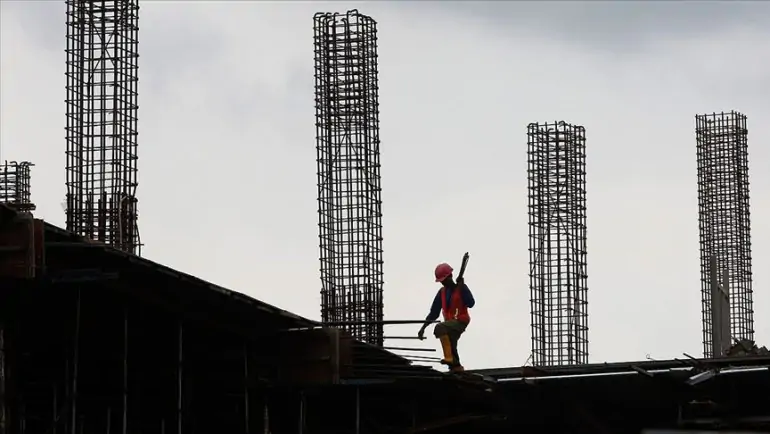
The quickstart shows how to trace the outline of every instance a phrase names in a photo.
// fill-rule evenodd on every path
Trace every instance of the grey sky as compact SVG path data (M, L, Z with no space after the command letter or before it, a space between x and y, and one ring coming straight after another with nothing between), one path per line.
M770 345L770 216L770 30L757 25L770 19L770 3L682 2L559 4L502 3L490 4L380 2L328 4L250 2L212 3L143 1L140 18L140 229L146 246L143 256L316 319L319 302L313 90L312 15L318 11L343 11L356 6L379 22L386 293L386 316L396 319L423 318L434 294L433 267L440 261L457 262L466 249L473 254L467 278L478 300L472 324L460 344L464 362L470 368L522 364L530 352L526 195L526 126L528 122L564 119L587 128L588 177L590 345L591 361L666 358L701 352L694 114L735 108L749 115L756 331L759 344ZM0 2L0 143L3 159L33 160L33 197L40 217L64 225L64 2L5 2ZM415 333L417 328L394 330L394 334Z

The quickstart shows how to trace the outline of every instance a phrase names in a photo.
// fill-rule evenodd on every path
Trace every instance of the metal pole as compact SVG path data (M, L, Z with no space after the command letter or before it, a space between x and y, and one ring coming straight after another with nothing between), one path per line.
M305 420L305 399L304 392L300 392L299 399L300 408L299 411L299 421L298 434L304 434Z
M249 381L248 358L248 346L244 343L243 351L244 373L244 415L245 433L248 434L250 433L249 414L250 410L249 401Z
M6 389L5 348L5 333L3 324L0 324L0 434L6 434L8 430L7 428L6 409Z
M178 343L177 378L177 434L182 434L182 415L183 417L182 409L183 379L183 325L180 319L178 326Z
M128 396L128 366L127 362L128 356L128 342L129 338L128 323L128 308L124 306L123 313L123 348L122 387L123 391L122 416L122 434L127 434L127 418Z
M355 388L356 394L356 409L355 432L356 434L360 434L360 389L361 388L357 387Z
M729 284L730 278L729 269L726 268L723 273L723 280L720 293L721 305L719 314L720 318L721 327L722 349L721 347L722 354L726 354L732 345L731 325L730 316L730 291Z
M111 433L111 408L109 407L107 408L106 427L106 433L109 434Z
M59 422L58 409L58 388L55 383L53 386L53 395L52 399L53 403L52 408L52 434L57 434L57 430Z
M722 342L723 338L721 334L722 329L721 324L721 301L719 285L719 274L717 266L717 259L715 255L710 256L710 284L711 288L710 295L711 314L712 352L712 357L719 357L723 355L722 350Z
M79 347L80 321L81 311L81 291L78 287L77 294L74 335L73 344L73 371L71 389L71 416L70 434L76 434L77 430L77 399L78 393L77 389L78 383L78 369Z

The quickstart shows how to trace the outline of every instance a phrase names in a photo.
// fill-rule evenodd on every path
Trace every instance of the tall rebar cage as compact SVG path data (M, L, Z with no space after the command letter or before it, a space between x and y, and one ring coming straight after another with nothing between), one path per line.
M349 322L344 328L359 340L381 346L383 342L383 265L378 80L377 25L372 18L352 9L345 14L319 13L314 16L316 126L321 277L322 318L323 322Z
M703 339L704 357L713 357L712 339L710 257L715 255L720 273L727 272L730 303L730 331L733 339L754 339L754 330L750 227L750 216L747 117L739 112L719 113L695 115L696 127L701 277Z
M27 162L5 161L0 168L0 203L3 203L21 212L30 212L35 210L35 206L31 201L31 168L34 164Z
M537 366L584 364L588 362L588 332L586 206L586 179L585 128L564 122L550 123L535 123L528 125L528 193L531 312L532 346L532 362Z
M137 159L138 13L138 0L67 0L66 97L66 183L67 187L66 220L67 229L94 240L100 241L127 252L140 254L141 245L139 235L136 191L137 185Z

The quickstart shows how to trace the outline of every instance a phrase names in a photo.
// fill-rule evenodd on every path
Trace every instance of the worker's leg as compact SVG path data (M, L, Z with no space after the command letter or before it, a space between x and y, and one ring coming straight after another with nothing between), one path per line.
M463 370L460 360L458 349L458 342L462 334L465 330L468 325L459 321L453 321L448 325L450 342L452 350L453 358L453 363L451 366L452 371L456 372Z
M451 320L437 324L434 330L435 336L441 340L444 356L441 363L450 366L450 367L459 366L459 355L457 351L457 344L460 336L464 331L467 326L466 324L456 320Z
M443 322L436 325L434 329L434 335L440 340L442 347L443 353L443 357L440 363L452 366L454 363L453 354L451 342L449 335L449 331L448 322Z

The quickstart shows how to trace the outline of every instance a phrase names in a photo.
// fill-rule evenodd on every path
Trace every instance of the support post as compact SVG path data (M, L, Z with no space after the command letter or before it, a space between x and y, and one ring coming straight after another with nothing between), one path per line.
M244 384L244 429L245 434L250 434L250 428L249 419L250 415L249 396L249 380L248 357L248 345L244 342L243 353Z
M729 277L729 272L726 268L720 277L716 255L710 256L711 303L711 347L713 350L713 357L720 357L724 356L731 345L730 316Z
M720 320L722 343L722 354L726 354L732 345L730 310L731 309L730 302L730 274L728 269L725 269L723 273L723 280L720 293Z
M8 430L7 426L6 405L6 388L5 349L5 331L4 324L0 323L0 434L7 434Z
M71 404L70 415L70 434L77 434L77 409L78 387L78 370L79 348L81 305L81 291L79 287L77 291L75 321L73 344L73 361L71 385L71 393L70 400Z
M304 434L304 431L306 423L305 416L305 409L306 403L305 396L304 392L300 392L299 397L299 410L298 425L299 423L298 430L298 434Z
M183 392L183 325L180 319L178 326L178 349L177 372L177 434L182 434L183 404L182 400Z
M123 393L122 412L122 434L127 434L127 418L128 396L128 366L127 362L128 358L128 342L129 338L128 321L128 308L124 306L123 313L123 346L122 389Z
M54 384L52 392L52 428L51 430L52 434L57 434L59 422L58 407L58 388L56 384Z
M360 434L360 421L361 417L360 398L360 387L357 386L355 389L356 396L355 415L355 434Z

